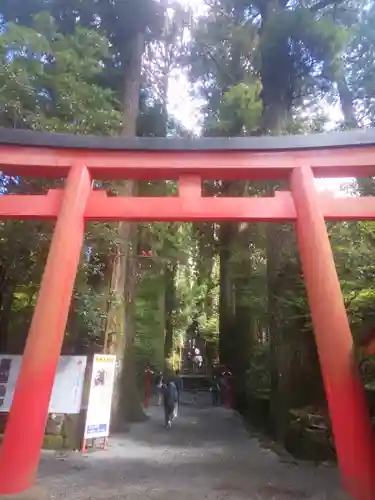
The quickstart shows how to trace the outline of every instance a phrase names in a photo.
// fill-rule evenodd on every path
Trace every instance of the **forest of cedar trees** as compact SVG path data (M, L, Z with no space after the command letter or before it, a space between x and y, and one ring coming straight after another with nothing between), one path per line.
M0 44L0 127L130 137L199 137L301 134L375 126L375 2L368 0L200 0L189 3L170 0L0 0L1 27ZM145 365L161 370L167 364L175 366L188 324L197 319L213 360L219 352L221 361L231 368L234 376L234 405L243 415L289 448L297 448L293 436L302 434L313 418L329 422L293 225L233 223L131 223L88 224L62 354L88 354L102 351L104 345L121 360L122 371L114 401L115 427L145 418L142 407ZM0 223L0 353L22 353L54 226L48 222L9 221ZM371 222L328 223L328 229L355 342L375 327L375 223ZM177 191L175 182L125 182L97 183L114 195L167 195ZM279 183L205 182L203 189L211 195L261 196L279 187ZM41 193L62 182L1 176L1 193ZM373 179L344 179L335 189L351 196L375 195ZM375 371L358 346L356 353L371 406Z

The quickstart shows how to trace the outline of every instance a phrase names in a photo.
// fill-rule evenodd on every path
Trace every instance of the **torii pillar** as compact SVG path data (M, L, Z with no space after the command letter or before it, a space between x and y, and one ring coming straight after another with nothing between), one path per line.
M65 331L67 318L84 236L84 214L87 200L91 191L91 179L87 168L80 164L72 166L67 179L46 265L37 302L26 343L20 372L17 383L2 445L0 449L0 494L14 494L28 489L33 485L37 469L44 436L49 404Z
M314 183L314 174L309 166L294 168L291 178L291 189L297 214L296 228L301 259L314 330L330 413L338 460L343 479L345 490L357 500L375 500L375 446L370 417L365 398L365 394L354 359L353 341L333 257L332 251L323 215L319 205L318 195Z

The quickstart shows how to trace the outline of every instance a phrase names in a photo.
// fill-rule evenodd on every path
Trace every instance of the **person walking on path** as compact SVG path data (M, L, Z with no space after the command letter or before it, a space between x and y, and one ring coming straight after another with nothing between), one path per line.
M221 398L220 395L221 390L220 389L220 384L217 376L215 375L213 378L212 384L210 389L211 391L212 398L212 402L213 406L219 406Z
M176 416L176 409L178 398L178 393L177 388L173 380L165 380L165 381L162 387L163 403L164 409L165 425L168 430L171 429L172 422Z

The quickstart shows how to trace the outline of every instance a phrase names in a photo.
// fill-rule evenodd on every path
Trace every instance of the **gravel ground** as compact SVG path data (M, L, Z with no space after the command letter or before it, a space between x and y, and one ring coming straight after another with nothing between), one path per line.
M338 473L335 467L319 466L307 462L298 463L289 457L282 458L271 451L262 447L258 439L246 430L239 416L229 409L181 405L179 416L170 431L163 429L163 417L161 408L153 406L148 411L150 418L146 423L133 425L129 433L109 438L109 449L96 451L83 456L79 453L58 454L51 452L43 452L37 484L29 492L7 498L22 500L194 500L343 500L348 498L340 491Z

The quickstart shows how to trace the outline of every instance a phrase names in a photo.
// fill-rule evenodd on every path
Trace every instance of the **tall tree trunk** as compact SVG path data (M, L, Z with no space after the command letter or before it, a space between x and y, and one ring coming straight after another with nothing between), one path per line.
M119 243L117 243L113 259L105 337L109 339L109 352L116 354L118 362L113 403L113 426L120 431L124 426L126 421L140 421L146 418L142 408L136 381L134 353L134 315L136 276L134 266L134 253L137 228L135 223L120 222L118 228ZM136 125L138 114L142 57L144 49L144 36L143 32L137 32L123 50L127 56L124 60L124 86L123 103L124 121L122 135L126 137L136 136ZM133 180L123 182L119 189L120 196L135 196L137 192L137 185Z
M251 298L249 294L250 281L252 272L251 257L249 251L242 250L243 259L237 263L236 268L234 284L235 316L235 329L231 332L232 338L235 362L233 366L233 373L235 377L234 392L236 406L240 409L244 408L246 404L246 393L247 371L249 367L254 335L252 331L253 327L252 318ZM248 247L248 241L246 246Z
M306 330L307 313L301 318L300 306L296 305L296 298L304 294L303 279L297 252L297 245L293 229L284 225L276 224L269 224L267 228L267 272L268 294L268 309L271 355L271 417L275 434L278 440L283 441L287 430L288 420L288 413L291 408L320 403L324 395L317 352L312 330Z
M136 271L136 256L134 251L137 247L136 241L137 237L137 226L131 223L128 235L129 246L125 268L126 278L124 303L125 301L124 328L125 332L124 339L121 378L121 391L119 395L119 405L117 415L117 428L120 430L124 422L135 422L145 420L146 416L143 411L137 384L135 356L134 348L135 326Z
M345 126L349 128L355 128L358 126L354 107L354 101L352 93L348 86L344 75L337 79L337 87L339 95L340 100L341 108L344 118Z
M233 264L233 259L235 252L239 250L238 245L236 249L235 243L238 242L239 226L237 222L220 223L219 238L220 281L219 310L219 329L220 333L219 342L220 357L221 361L232 368L237 363L236 358L236 346L233 337L233 333L236 327L236 300L235 267ZM244 196L245 184L242 180L237 182L223 182L222 189L222 194L229 197L234 196Z
M166 360L171 356L173 348L173 330L174 326L173 321L173 314L175 309L176 303L176 298L175 279L177 267L177 263L172 265L166 265L165 270L165 326L164 349L164 356Z
M233 267L231 263L233 250L233 244L238 233L239 224L235 222L229 223L220 223L219 236L220 285L219 296L219 345L220 361L233 369L236 362L235 357L236 354L232 337L231 336L236 326L235 309L235 286L233 278ZM231 50L231 61L228 73L229 77L228 81L223 84L223 92L229 90L232 86L243 82L245 78L245 71L241 59L243 55L243 43L238 41L233 43ZM222 194L225 196L235 196L238 191L243 192L243 182L222 182ZM228 136L234 137L243 135L243 120L239 117L232 117L231 127L227 132ZM245 18L244 10L241 5L235 5L233 10L234 24L240 27L243 23Z
M205 293L197 300L196 307L198 314L205 312L208 319L212 314L212 289L213 287L212 276L214 261L214 225L208 222L193 224L193 231L198 241L198 252L197 275L197 286L205 286Z
M2 286L1 296L0 317L0 353L6 353L8 346L8 327L11 315L11 312L14 299L14 292L12 284L10 280L6 279Z
M288 301L287 293L301 293L296 288L296 284L300 278L299 263L294 235L290 229L280 224L268 224L266 231L268 306L269 333L271 352L271 416L275 435L280 441L284 440L287 425L288 411L294 403L298 384L305 379L303 371L307 363L299 363L300 373L298 377L292 369L292 361L301 344L294 341L301 332L301 325L287 317L294 313L284 304ZM261 42L263 63L261 71L263 112L262 123L263 134L280 134L290 118L294 92L294 82L288 78L293 74L292 68L287 66L294 64L288 53L289 48L287 35L281 36L278 42L277 57L285 62L284 80L280 80L274 49L270 52L269 45ZM266 4L262 16L262 37L269 36L274 26L275 17L274 4ZM268 196L272 196L275 190L282 185L276 181L267 185ZM291 260L297 263L295 268L291 269L287 266ZM287 267L292 275L286 278L284 271ZM301 353L308 357L309 349L301 349ZM280 4L277 8L284 9L284 5Z
M287 243L284 238L285 234L281 225L269 223L266 228L267 282L267 288L268 302L267 306L269 335L271 356L271 420L276 437L282 442L285 434L286 418L292 387L290 387L290 373L288 369L288 350L293 348L286 337L283 328L283 315L281 297L283 290L279 277L282 257L281 253ZM261 96L263 105L262 128L264 134L280 134L287 121L292 104L290 83L286 81L277 81L278 70L266 44L264 47L265 51L262 55L263 66L261 71L262 87L263 85ZM273 5L266 4L263 11L262 20L262 36L269 35L268 23L273 17ZM284 60L288 60L287 52L288 48L287 38L278 41L278 56ZM269 182L267 188L267 196L273 196L275 191L280 185L276 182ZM286 68L282 73L287 76L288 72Z
M283 320L281 300L283 289L279 277L279 273L281 256L280 251L283 247L284 243L282 226L278 224L268 224L266 230L267 270L268 304L268 322L271 358L271 399L270 403L272 427L277 438L282 441L285 435L287 412L290 400L290 392L293 388L290 384L290 374L288 368L288 359L290 358L287 347L292 348L289 343L289 339L285 337L283 330Z
M225 364L232 366L233 362L233 343L231 337L233 330L234 332L235 324L234 289L230 263L231 255L231 245L233 242L236 231L236 225L229 223L224 223L220 224L219 239L220 279L219 312L219 328L220 334L219 341L220 361Z

